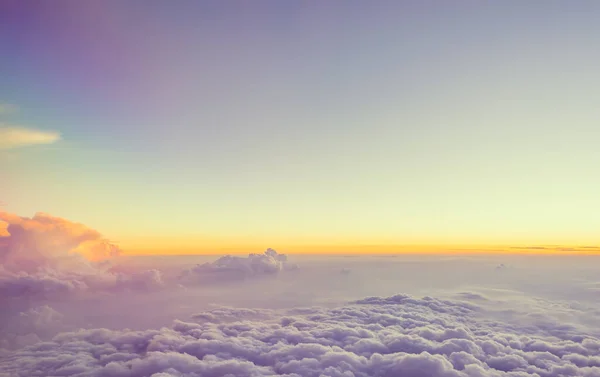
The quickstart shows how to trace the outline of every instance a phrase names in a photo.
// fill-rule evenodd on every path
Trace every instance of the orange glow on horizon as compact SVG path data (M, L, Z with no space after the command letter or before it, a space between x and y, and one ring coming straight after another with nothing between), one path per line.
M543 255L600 255L600 246L559 246L555 245L537 246L491 245L370 245L327 244L299 245L256 244L242 245L205 245L199 246L184 246L164 248L158 247L138 247L124 248L124 254L129 255L207 255L230 254L245 254L263 251L271 247L283 253L315 255L364 254L406 254L439 255L482 254Z
M115 242L102 238L98 232L83 225L44 214L37 215L60 224L62 229L76 235L91 235L94 240L91 244L104 250L106 245L117 244L125 255L203 255L244 254L261 252L271 247L283 253L296 254L329 255L352 254L400 254L443 255L480 254L567 255L600 255L600 247L591 242L587 243L557 243L527 242L523 240L511 243L505 242L462 242L395 242L389 239L378 242L371 242L360 240L343 240L341 236L334 240L314 239L302 242L294 241L288 237L221 237L184 236L180 237L166 236L141 236L124 238ZM2 212L0 218L0 243L7 241L4 237L9 236L6 220L28 227L48 228L56 225L35 222L30 219ZM104 257L103 253L98 253L85 242L76 250L91 259Z
M433 237L429 240L420 238L379 237L370 239L366 237L303 237L287 235L278 235L268 236L260 234L257 235L229 236L221 235L183 235L179 237L155 235L151 236L140 235L133 237L112 238L127 255L159 255L198 254L202 255L231 254L244 254L263 251L270 247L284 253L303 254L474 254L490 253L503 254L560 254L589 255L600 254L600 240L584 240L536 238L522 239L511 237L493 239L457 237L453 238Z

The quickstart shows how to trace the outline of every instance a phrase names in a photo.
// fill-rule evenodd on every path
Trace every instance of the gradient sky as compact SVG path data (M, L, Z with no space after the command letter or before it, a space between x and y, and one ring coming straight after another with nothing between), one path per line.
M171 248L259 245L278 247L307 244L598 244L600 240L600 1L378 1L288 2L176 1L33 1L5 0L0 3L0 124L0 198L6 210L26 216L42 211L90 225L130 249Z

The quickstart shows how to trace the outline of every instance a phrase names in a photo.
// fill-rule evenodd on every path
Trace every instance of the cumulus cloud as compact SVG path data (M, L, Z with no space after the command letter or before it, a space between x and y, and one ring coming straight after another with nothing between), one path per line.
M299 267L294 264L290 264L286 255L269 248L264 253L260 254L253 253L245 257L227 255L220 258L213 262L207 262L186 270L182 274L181 279L184 281L192 281L196 280L207 281L213 279L241 279L259 275L272 275L284 270L293 270Z
M97 231L79 223L42 213L37 214L31 218L18 216L7 212L0 212L0 221L7 224L6 235L0 238L0 294L9 297L33 296L48 297L87 290L109 290L154 289L163 285L161 273L157 270L125 272L111 271L111 262L121 254L121 250Z
M4 234L0 236L0 294L9 297L31 296L49 298L87 291L100 291L117 293L123 291L151 291L181 284L212 283L256 276L275 275L281 271L294 269L298 266L288 263L287 256L270 249L261 254L251 254L247 257L225 256L215 261L197 265L191 268L184 268L176 280L171 277L167 280L159 268L129 268L119 264L119 257L122 253L118 246L112 243L99 232L84 225L44 213L38 213L31 218L0 211L0 224L5 223Z
M59 334L50 341L41 342L5 356L0 362L0 373L12 376L31 376L42 371L47 375L76 376L125 376L130 377L153 376L178 376L182 377L219 376L369 377L373 376L434 377L591 377L600 375L600 339L572 330L563 337L551 335L546 327L527 326L527 333L519 323L491 321L481 307L461 301L445 300L398 295L389 298L371 297L335 309L315 308L290 310L286 312L225 309L197 316L198 321L176 321L171 327L145 331L91 329ZM557 321L553 326L561 327Z
M0 260L6 269L30 272L45 267L57 267L65 263L74 262L69 257L79 255L90 261L100 261L112 258L120 254L119 248L110 242L97 231L79 223L72 222L68 220L42 213L37 213L32 218L18 216L7 212L0 212L0 220L7 224L6 230L8 235L4 237L4 241L0 246Z
M12 317L3 320L7 322L6 326L0 327L0 348L9 349L16 349L39 342L43 338L59 329L63 318L63 315L47 305L43 305L23 311Z
M57 142L61 139L61 133L54 131L49 131L27 128L19 126L9 126L0 124L0 149L10 149L28 146L50 144Z
M117 288L122 289L128 289L146 291L157 289L163 287L165 284L161 271L154 269L146 270L129 274L117 274Z

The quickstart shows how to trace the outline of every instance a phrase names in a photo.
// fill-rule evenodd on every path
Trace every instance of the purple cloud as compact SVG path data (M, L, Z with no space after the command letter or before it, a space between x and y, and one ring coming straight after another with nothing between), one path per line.
M220 258L213 262L208 262L183 271L180 278L184 282L206 282L248 278L254 276L273 275L286 270L294 270L299 267L294 264L290 264L286 255L269 248L262 254L251 253L247 257L243 257L227 255Z
M39 213L29 219L5 212L0 212L0 221L6 223L6 234L0 238L0 295L7 297L29 297L50 298L67 294L88 291L116 291L124 289L154 289L163 285L161 271L153 270L139 272L121 273L111 270L112 263L121 254L121 250L95 230L81 224L47 214Z
M530 328L528 333L522 332L519 324L495 321L486 317L483 308L465 302L399 295L387 298L372 297L335 309L315 308L283 311L223 308L197 315L194 322L175 321L172 327L144 331L93 329L64 333L6 356L0 362L0 373L12 376L31 376L43 371L47 375L76 376L187 376L336 376L481 377L486 376L509 377L591 377L600 375L600 339L572 330L563 337L550 336L546 328Z

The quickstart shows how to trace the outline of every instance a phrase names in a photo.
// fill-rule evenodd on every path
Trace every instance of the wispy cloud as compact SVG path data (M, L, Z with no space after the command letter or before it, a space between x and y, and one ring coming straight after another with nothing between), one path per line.
M600 252L600 246L572 246L574 247L555 245L550 246L520 246L510 247L510 249L517 250L529 251L560 252Z
M5 126L0 123L0 149L10 149L28 146L50 144L57 142L61 139L60 133L55 131L47 131L16 126Z
M4 114L13 113L18 111L18 106L12 104L4 103L0 103L0 114Z

